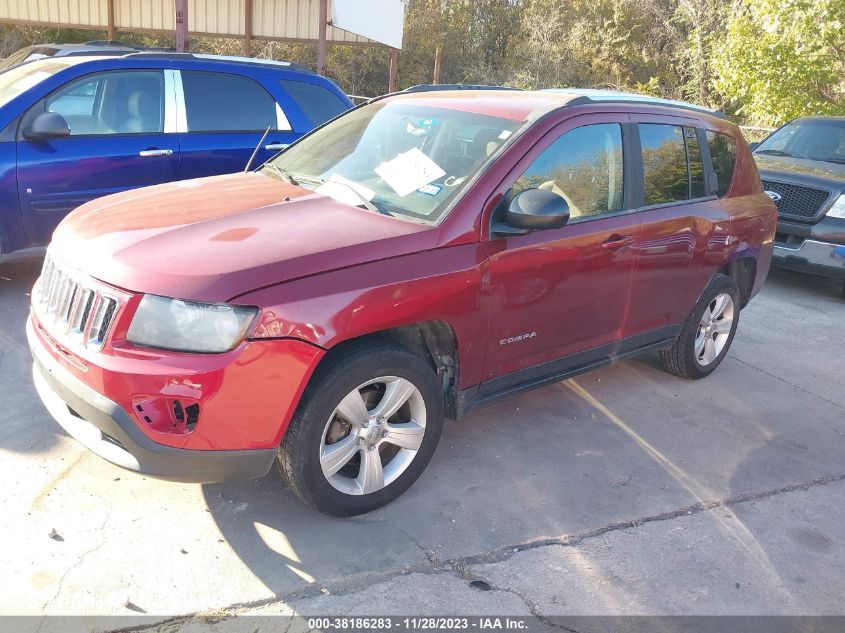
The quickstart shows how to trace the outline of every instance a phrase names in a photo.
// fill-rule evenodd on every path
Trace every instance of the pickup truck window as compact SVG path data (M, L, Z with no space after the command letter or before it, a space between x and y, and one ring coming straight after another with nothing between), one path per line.
M789 123L774 132L760 144L754 153L830 162L840 164L845 163L845 122L833 119L802 120L800 119Z
M271 177L289 177L302 186L319 191L340 201L390 215L433 224L443 217L450 204L489 159L521 125L520 121L452 109L407 104L397 100L388 102L376 102L350 112L302 139L263 167L261 172Z

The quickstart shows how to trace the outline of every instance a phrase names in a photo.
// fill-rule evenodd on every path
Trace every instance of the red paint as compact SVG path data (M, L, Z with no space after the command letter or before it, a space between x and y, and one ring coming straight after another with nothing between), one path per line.
M259 174L243 174L165 185L96 200L70 215L54 234L53 255L120 290L123 307L102 352L63 348L38 326L38 338L73 374L126 409L159 398L183 398L202 407L195 431L138 421L145 434L160 443L200 450L277 447L307 381L327 350L343 341L393 327L431 320L448 322L456 336L460 389L470 388L490 378L682 321L714 272L733 259L746 255L758 257L756 293L768 269L776 217L773 203L762 192L754 163L735 126L698 113L669 117L664 107L607 104L564 108L537 119L471 187L440 226L431 227L374 214ZM562 132L585 123L621 119L627 121L665 120L723 131L737 137L739 150L734 185L726 198L631 212L506 239L490 236L489 219L494 207L525 167ZM141 293L258 306L261 310L251 339L225 354L186 354L139 348L125 341L128 327ZM491 95L436 93L396 97L425 104L522 119L553 108L560 96L510 92ZM499 341L533 333L510 346Z

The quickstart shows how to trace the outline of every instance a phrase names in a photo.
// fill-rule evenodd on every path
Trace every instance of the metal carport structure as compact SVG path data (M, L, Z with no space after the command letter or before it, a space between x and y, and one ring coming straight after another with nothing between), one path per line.
M317 73L324 73L327 45L334 44L383 47L391 50L390 90L394 90L398 49L401 45L401 27L398 36L398 46L392 46L334 26L329 18L336 13L332 0L0 0L0 23L107 31L110 41L121 31L175 35L177 50L186 51L188 36L229 37L243 39L245 56L251 56L253 40L270 40L318 44ZM401 24L404 7L402 0L371 0L367 3L374 14Z

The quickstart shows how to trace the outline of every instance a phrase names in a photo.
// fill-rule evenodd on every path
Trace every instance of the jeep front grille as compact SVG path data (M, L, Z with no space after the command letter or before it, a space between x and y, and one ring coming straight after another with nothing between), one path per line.
M763 179L763 189L768 192L774 192L781 197L776 203L779 216L806 221L814 219L830 196L830 191Z
M56 335L78 342L91 349L98 350L102 348L119 306L118 299L102 292L89 282L86 277L63 266L48 253L45 259L41 274L34 291L32 301L33 308L43 325Z

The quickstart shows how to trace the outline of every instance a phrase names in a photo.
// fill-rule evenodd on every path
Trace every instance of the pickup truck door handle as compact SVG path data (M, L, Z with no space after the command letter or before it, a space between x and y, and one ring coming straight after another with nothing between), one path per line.
M140 151L138 155L141 157L150 157L165 156L169 156L173 154L173 150L167 149L150 148L145 150Z
M282 143L272 143L265 145L265 149L273 151L279 151L287 148L290 144Z
M614 251L631 244L634 240L633 236L629 235L625 235L613 234L601 244L602 248L607 250Z

